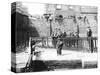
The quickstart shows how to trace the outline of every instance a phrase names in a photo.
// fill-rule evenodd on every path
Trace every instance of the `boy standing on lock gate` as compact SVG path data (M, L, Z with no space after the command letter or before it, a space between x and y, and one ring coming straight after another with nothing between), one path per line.
M57 55L61 55L62 53L63 42L62 33L59 33L57 37L57 46L56 44L57 51Z
M87 40L89 44L89 47L91 51L92 54L93 52L93 44L92 35L92 31L89 25L87 32Z

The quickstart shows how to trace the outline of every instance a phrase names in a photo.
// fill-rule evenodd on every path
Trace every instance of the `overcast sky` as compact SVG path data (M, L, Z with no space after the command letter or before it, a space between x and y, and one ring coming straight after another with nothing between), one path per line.
M36 3L26 2L22 2L22 5L28 8L28 13L32 15L43 15L46 11L45 12L46 8L45 10L45 4L41 3ZM86 6L82 6L82 9L80 9L84 12L97 12L97 8L95 7Z
M32 15L43 15L45 12L45 4L37 3L24 3L23 1L22 5L28 8L28 13Z

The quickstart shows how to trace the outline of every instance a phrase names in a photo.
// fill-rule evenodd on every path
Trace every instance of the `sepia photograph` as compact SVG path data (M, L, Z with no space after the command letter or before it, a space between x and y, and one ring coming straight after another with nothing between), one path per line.
M11 3L11 71L16 73L35 72L55 71L60 71L82 69L93 69L98 68L98 7L94 6L74 5L60 4L44 3L26 2L22 2L19 1Z

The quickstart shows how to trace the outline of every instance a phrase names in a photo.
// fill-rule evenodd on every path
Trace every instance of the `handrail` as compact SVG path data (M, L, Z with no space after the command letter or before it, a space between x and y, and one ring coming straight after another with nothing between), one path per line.
M64 44L63 48L66 48L64 49L69 48L79 49L92 51L92 49L96 51L97 51L97 46L98 38L96 37L78 37L80 38L76 37L68 37L64 38L60 38L63 40ZM32 40L30 41L34 40L38 43L42 43L41 44L37 46L44 48L42 47L47 48L56 48L57 39L54 39L54 40L50 37L37 37L33 38L31 37Z

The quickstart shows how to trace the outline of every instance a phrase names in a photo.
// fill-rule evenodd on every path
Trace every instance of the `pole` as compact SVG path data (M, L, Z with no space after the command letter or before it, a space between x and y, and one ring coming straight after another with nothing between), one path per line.
M52 19L50 19L50 37L52 33L52 28L51 23L52 25Z

